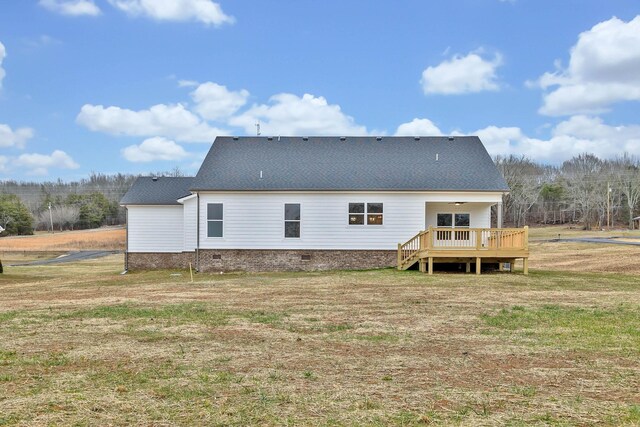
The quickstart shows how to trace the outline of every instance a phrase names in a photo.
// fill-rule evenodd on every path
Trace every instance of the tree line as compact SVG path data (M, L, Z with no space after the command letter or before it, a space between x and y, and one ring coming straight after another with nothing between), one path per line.
M633 230L634 224L633 218L640 216L640 160L636 157L624 154L612 159L601 159L594 155L584 153L566 161L559 166L543 165L523 156L496 156L494 161L505 178L511 190L509 194L503 197L504 220L509 224L518 227L529 224L547 224L574 223L585 229L600 228L608 226L625 226Z
M139 175L125 174L112 174L92 173L89 178L71 182L59 180L51 182L36 182L0 181L0 226L6 230L1 235L24 235L33 234L35 230L68 230L94 228L107 225L120 225L126 222L125 210L119 206L119 201ZM164 176L184 176L178 168L168 172L159 172L151 175Z
M588 229L610 225L634 227L633 218L640 215L640 160L636 157L625 154L612 159L601 159L591 154L582 154L565 161L561 166L544 165L524 156L496 156L494 161L510 187L510 193L502 198L505 224L518 227L536 224L559 224L572 223ZM119 206L119 201L138 175L92 173L87 179L71 182L58 181L41 183L33 182L0 181L0 224L5 230L2 234L32 234L34 230L49 230L52 224L55 230L69 230L122 224L126 221L124 209ZM178 168L171 171L155 173L159 176L184 176Z

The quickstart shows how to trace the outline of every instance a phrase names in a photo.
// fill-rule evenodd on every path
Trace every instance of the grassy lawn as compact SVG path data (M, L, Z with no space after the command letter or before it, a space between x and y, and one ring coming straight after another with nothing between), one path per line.
M571 225L535 226L530 227L530 240L565 238L574 238L597 237L603 238L612 237L623 237L635 240L640 240L640 230L631 230L624 228L599 229L595 227L591 230L583 230L582 226L578 224Z
M310 273L197 275L191 284L187 272L157 271L121 275L122 256L112 256L91 261L50 266L6 267L0 285L0 425L50 424L55 425L360 425L640 425L640 280L633 274L542 270L540 263L527 277L517 274L466 275L454 274L425 275L414 271L399 272L392 270ZM547 255L551 247L532 245L541 250Z

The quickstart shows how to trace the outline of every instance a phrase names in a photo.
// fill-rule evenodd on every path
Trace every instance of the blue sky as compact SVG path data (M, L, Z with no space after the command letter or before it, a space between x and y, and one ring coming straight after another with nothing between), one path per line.
M0 179L30 180L79 179L93 172L144 173L178 168L194 174L215 135L253 135L258 121L263 135L406 135L479 134L492 155L523 154L542 162L556 164L584 151L611 158L626 152L640 156L640 6L636 0L486 0L414 1L275 0L15 0L0 3Z

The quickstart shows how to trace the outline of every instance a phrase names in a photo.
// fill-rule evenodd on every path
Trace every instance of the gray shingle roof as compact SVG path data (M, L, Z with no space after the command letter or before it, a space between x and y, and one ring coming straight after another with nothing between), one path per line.
M447 137L348 137L344 138L336 137L217 137L190 188L194 190L233 190L237 191L266 190L391 190L399 191L420 190L489 191L508 191L508 187L479 138L474 136L457 136L451 140Z
M190 189L194 177L159 177L155 180L151 177L139 177L134 182L131 187L123 197L120 202L121 205L179 205L177 199L190 195Z

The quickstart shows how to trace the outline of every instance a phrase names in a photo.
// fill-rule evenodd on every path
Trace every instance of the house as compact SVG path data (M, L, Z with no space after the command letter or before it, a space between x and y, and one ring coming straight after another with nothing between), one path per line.
M137 179L121 201L127 212L127 236L126 265L127 269L195 266L199 271L356 269L395 266L403 269L418 263L421 270L431 272L433 263L450 260L467 263L467 270L474 262L479 273L481 258L493 262L508 262L525 256L523 229L500 233L502 195L510 190L479 138L474 136L437 137L217 137L194 178L142 177ZM491 208L497 205L497 228L491 228ZM504 253L507 240L514 248Z

